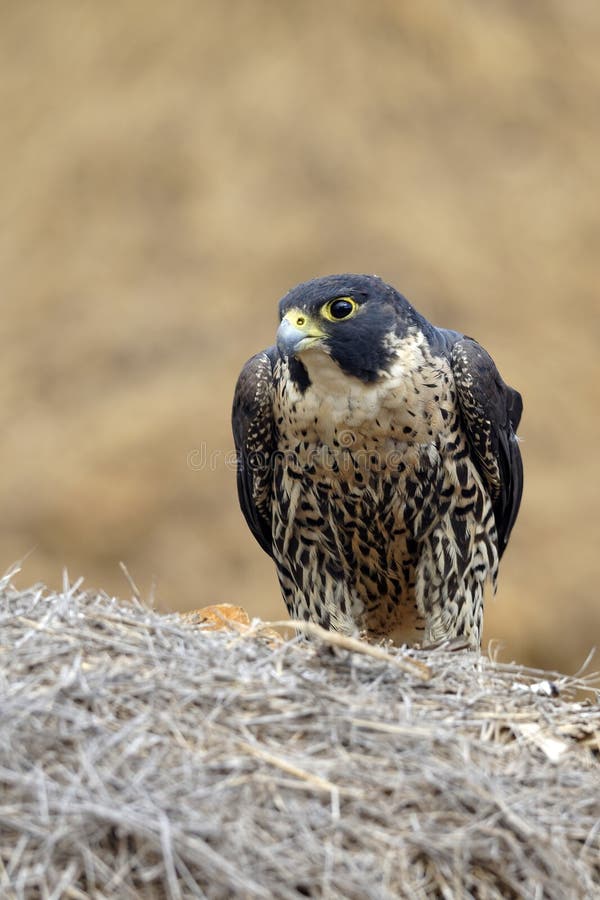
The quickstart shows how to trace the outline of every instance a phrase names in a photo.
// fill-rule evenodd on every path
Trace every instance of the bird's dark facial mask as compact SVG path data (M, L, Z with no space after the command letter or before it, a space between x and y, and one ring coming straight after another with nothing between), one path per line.
M387 375L395 341L405 334L411 319L412 309L403 297L379 280L361 276L342 275L329 277L297 286L280 301L281 322L277 336L279 353L297 368L304 365L313 381L320 379L318 358L322 353L335 363L344 374L358 379L364 383L374 383Z

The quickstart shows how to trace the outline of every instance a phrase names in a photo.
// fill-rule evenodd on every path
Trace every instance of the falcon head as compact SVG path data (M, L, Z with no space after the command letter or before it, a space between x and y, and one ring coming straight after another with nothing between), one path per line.
M305 364L309 354L322 353L331 358L346 375L354 376L366 383L375 382L385 375L398 345L415 326L424 331L428 324L398 291L376 276L347 274L319 278L300 284L287 293L279 304L280 323L277 334L277 346L281 355L290 363L290 371L297 372L300 380L306 376Z

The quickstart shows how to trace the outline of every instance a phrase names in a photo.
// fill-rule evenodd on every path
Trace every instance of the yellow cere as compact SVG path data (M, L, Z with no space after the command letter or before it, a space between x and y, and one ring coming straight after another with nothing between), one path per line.
M298 308L289 310L284 316L283 319L287 321L291 325L301 330L308 331L314 324L310 317Z

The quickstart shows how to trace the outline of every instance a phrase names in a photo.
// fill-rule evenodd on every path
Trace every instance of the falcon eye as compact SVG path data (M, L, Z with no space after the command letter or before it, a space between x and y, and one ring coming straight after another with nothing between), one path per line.
M339 321L353 316L358 309L358 304L352 297L341 297L328 302L324 307L322 311L325 318L331 321Z

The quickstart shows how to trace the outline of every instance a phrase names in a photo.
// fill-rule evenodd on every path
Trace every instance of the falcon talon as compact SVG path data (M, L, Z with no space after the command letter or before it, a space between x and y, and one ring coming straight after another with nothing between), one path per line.
M480 649L484 588L489 581L495 589L499 564L520 508L524 471L516 432L522 413L521 395L503 381L491 357L476 341L460 333L434 327L398 291L375 276L345 274L319 278L296 286L280 302L276 345L252 357L243 368L235 390L232 420L238 466L237 481L241 509L255 538L274 561L289 615L347 634L364 633L370 640L393 639L395 643Z
M469 641L466 637L459 637L442 640L430 643L424 643L417 646L419 650L427 652L433 651L454 652L465 650L472 650L473 648Z

